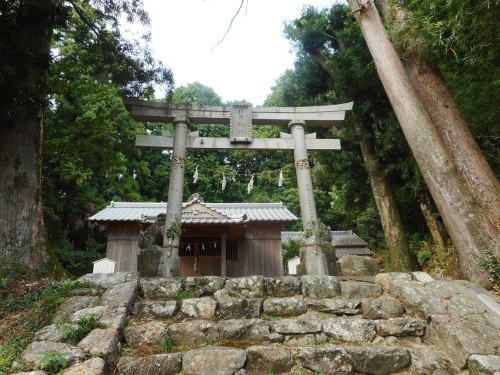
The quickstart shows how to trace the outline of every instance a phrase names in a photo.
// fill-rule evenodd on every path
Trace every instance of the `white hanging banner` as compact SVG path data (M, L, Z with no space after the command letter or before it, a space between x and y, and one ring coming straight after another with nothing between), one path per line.
M193 183L196 183L198 179L199 174L198 173L198 167L197 165L193 176Z
M253 174L248 184L247 189L247 193L250 194L250 193L253 188L254 184L254 176Z
M282 187L283 183L283 172L284 171L280 170L279 179L278 186L281 187Z
M225 190L226 185L227 181L226 180L225 173L223 173L223 180L222 178L221 184L222 190Z

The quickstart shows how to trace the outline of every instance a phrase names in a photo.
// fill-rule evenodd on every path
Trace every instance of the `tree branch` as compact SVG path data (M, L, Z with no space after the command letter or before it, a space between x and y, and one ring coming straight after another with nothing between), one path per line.
M240 12L245 0L241 0L240 6L239 7L237 11L231 20L231 21L227 30L226 31L226 32L222 38L211 50L212 50L222 43L222 42L225 38L229 32L232 26L234 20Z

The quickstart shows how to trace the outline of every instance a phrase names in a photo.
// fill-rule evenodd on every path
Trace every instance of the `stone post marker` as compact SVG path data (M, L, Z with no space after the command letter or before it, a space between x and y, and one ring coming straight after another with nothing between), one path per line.
M325 151L340 150L340 143L338 139L316 139L316 133L306 135L304 127L307 121L307 126L330 126L342 123L346 114L352 110L353 103L334 105L306 107L260 107L252 109L251 105L243 104L226 106L177 105L146 101L126 97L123 101L134 119L140 121L174 123L174 134L166 132L161 136L137 136L135 145L147 147L173 148L163 250L159 267L159 277L180 277L179 245L186 149L294 150L294 154L297 176L305 242L301 257L306 274L313 275L325 275L327 271L325 258L318 240L318 224L307 150L320 150ZM222 138L200 137L198 132L187 133L188 123L197 124L230 124L230 137ZM292 134L280 133L280 138L252 138L252 125L270 125L289 126Z

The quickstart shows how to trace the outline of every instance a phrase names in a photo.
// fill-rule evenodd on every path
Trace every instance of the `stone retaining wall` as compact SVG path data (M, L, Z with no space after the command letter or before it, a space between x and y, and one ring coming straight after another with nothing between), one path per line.
M381 273L373 277L353 277L313 276L270 278L259 276L230 279L218 277L140 279L137 273L89 274L79 280L84 287L62 305L55 317L56 323L41 330L34 341L26 350L17 366L43 373L38 365L45 352L58 353L65 358L70 366L62 373L95 375L110 374L350 374L494 374L500 370L500 316L489 306L482 303L469 283L462 281L436 281L426 273ZM75 345L65 344L65 327L76 324L81 316L96 316L101 324Z

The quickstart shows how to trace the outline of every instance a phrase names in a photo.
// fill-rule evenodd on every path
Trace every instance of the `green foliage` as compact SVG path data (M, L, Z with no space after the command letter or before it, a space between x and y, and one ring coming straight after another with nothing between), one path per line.
M197 286L193 289L189 290L185 289L179 289L177 293L177 297L182 300L185 299L197 298L200 297L201 293L201 286L199 285L195 285Z
M171 336L167 336L164 340L161 346L161 349L163 353L171 353L175 347L179 345L179 341L175 337Z
M297 256L300 256L300 250L302 246L302 241L299 239L293 239L285 243L282 243L283 257L283 261L284 273L288 275L288 260L289 260Z
M493 248L490 247L486 249L487 259L479 259L479 264L490 274L489 280L498 287L500 284L500 257L497 257Z
M100 327L99 318L96 314L88 314L81 317L76 321L70 324L55 325L64 331L64 341L75 344L82 340L89 333L93 330Z
M68 362L66 357L72 353L66 353L54 352L56 353L48 352L41 352L43 355L42 359L39 361L38 365L51 374L57 374L68 366Z
M89 240L90 244L88 244L89 249L86 251L75 249L73 244L69 241L67 232L65 231L62 238L53 244L53 248L56 256L66 270L77 277L92 272L92 262L101 259L105 253L105 244L96 244L96 246L92 246L92 243L96 241L92 238Z
M34 336L37 331L51 322L53 314L67 296L71 295L77 285L75 281L55 282L48 280L44 282L39 280L35 281L29 279L29 275L16 271L7 273L2 266L0 270L8 289L0 292L0 329L2 333L2 340L0 346L0 374L12 373L10 367L13 361L20 358L22 352L30 342L34 341Z

